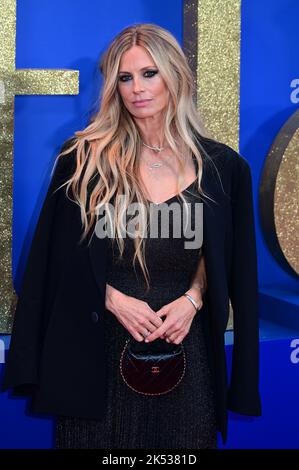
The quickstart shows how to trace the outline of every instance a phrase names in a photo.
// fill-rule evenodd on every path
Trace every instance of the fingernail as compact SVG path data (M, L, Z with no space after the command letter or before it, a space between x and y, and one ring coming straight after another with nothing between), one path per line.
M145 339L145 342L148 343L150 341L147 339Z

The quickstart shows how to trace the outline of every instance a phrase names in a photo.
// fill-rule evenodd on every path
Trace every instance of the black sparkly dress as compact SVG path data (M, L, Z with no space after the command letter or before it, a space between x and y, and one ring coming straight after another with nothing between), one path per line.
M217 448L217 437L215 411L215 404L200 311L195 315L189 332L183 341L186 357L186 369L184 378L171 392L157 396L148 396L140 394L129 388L122 379L119 368L120 357L127 338L134 338L107 308L104 313L105 342L108 361L108 405L105 418L101 421L72 417L57 417L55 448L138 449L188 449ZM193 275L203 251L204 246L186 250L184 243L187 239L183 236L177 238L173 237L173 218L169 216L169 237L147 238L145 252L146 262L150 274L151 290L145 294L145 282L138 261L133 265L134 243L131 237L124 238L125 248L123 259L119 260L117 243L110 242L111 263L107 283L126 294L145 301L156 311L166 304L176 299L188 290ZM191 221L194 228L195 203L200 201L196 180L190 186L183 191L191 209ZM182 212L183 203L177 195L164 202L169 205L175 202ZM163 338L152 342L159 341L169 345ZM156 207L161 205L151 204Z

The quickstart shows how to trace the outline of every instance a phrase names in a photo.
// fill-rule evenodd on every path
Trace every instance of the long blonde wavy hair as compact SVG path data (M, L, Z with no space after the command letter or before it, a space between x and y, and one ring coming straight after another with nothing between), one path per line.
M64 156L76 149L76 168L70 178L64 183L68 197L71 188L73 201L79 205L83 230L81 241L91 232L98 219L98 210L114 199L113 232L119 248L120 256L124 253L124 241L120 234L121 219L129 204L134 201L140 203L149 211L149 202L145 196L146 190L138 176L139 158L142 148L141 134L132 116L125 107L118 89L118 73L122 54L135 45L142 46L151 56L169 91L169 101L164 116L164 133L166 142L179 162L178 195L186 203L182 188L184 165L187 159L193 154L198 164L197 184L199 193L210 199L201 189L202 167L202 156L197 145L194 141L194 135L209 137L196 108L194 99L195 93L194 78L185 56L178 42L170 32L160 26L146 23L127 27L116 36L101 58L99 66L104 79L101 91L99 110L94 114L86 128L76 132L71 145L56 158ZM145 239L141 237L134 237L135 251L133 265L137 258L149 289L149 278L150 278L145 259ZM125 206L120 205L118 196L124 196ZM88 186L93 179L93 189L88 191Z

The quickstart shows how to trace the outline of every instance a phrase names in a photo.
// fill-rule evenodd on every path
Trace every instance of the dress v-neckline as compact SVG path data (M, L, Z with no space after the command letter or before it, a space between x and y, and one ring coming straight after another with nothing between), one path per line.
M173 199L177 197L178 197L179 193L176 194L164 201L157 203L148 199L146 200L150 203L157 206L162 204L167 203ZM181 191L182 193L189 190L195 183L197 181L197 177L196 177L189 186L185 188Z

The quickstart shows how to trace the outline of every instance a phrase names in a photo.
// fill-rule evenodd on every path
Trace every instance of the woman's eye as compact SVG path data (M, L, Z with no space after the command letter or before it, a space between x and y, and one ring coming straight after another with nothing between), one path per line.
M151 75L148 76L151 77L157 74L159 72L156 70L149 70L144 73L147 74L147 73Z
M144 72L144 76L147 78L150 78L157 74L159 72L156 70L148 70ZM121 81L124 82L128 81L131 77L131 75L123 75L119 77L120 82Z
M123 75L119 77L119 80L123 82L125 82L129 80L130 79L130 75Z

